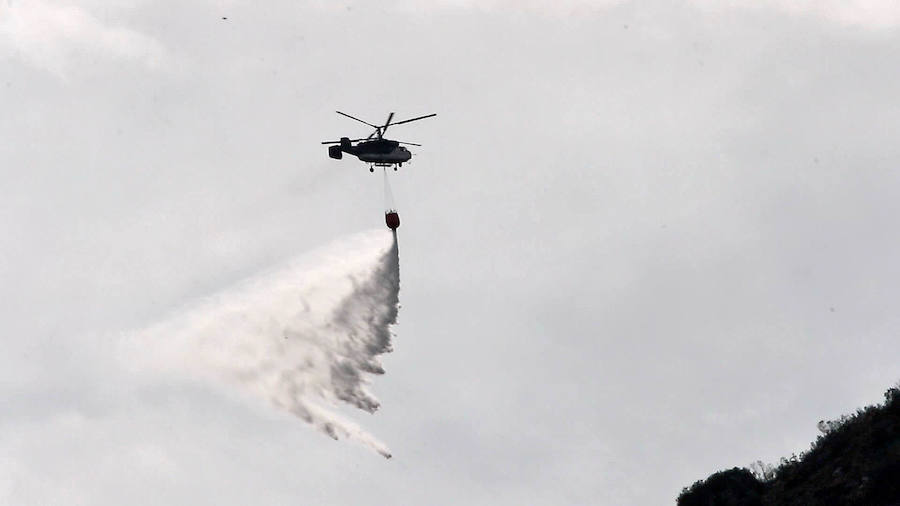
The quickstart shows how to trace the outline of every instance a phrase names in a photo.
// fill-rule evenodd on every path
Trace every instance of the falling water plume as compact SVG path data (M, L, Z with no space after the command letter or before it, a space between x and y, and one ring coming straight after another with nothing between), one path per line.
M343 402L369 412L377 410L380 404L367 388L371 375L385 373L379 356L391 351L392 329L397 320L399 301L399 261L396 237L377 231L350 237L312 254L306 255L199 302L164 321L133 335L124 349L128 360L139 367L159 371L185 371L213 381L224 382L256 395L305 421L333 438L353 438L389 458L391 454L384 444L355 424L337 415L330 407Z

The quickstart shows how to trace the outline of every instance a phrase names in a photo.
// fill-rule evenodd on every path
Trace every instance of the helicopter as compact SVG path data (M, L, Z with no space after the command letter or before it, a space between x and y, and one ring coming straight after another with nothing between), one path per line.
M359 160L370 164L369 171L374 173L375 167L393 167L395 171L404 163L411 159L412 153L401 145L422 146L418 144L387 139L383 137L388 127L436 116L436 113L421 116L391 123L395 113L391 112L383 126L375 125L340 111L334 111L339 114L372 127L376 130L366 138L354 139L343 137L337 141L323 141L323 145L331 145L328 149L329 158L341 159L344 153L356 156Z

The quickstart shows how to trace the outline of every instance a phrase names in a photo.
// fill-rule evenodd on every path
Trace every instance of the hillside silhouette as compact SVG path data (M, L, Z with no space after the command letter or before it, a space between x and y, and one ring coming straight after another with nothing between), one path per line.
M819 422L819 427L823 432L804 454L782 460L778 467L734 468L718 472L682 491L677 500L677 506L767 506L864 505L869 506L900 505L900 388L895 387L885 391L885 404L859 409L856 413L831 422Z

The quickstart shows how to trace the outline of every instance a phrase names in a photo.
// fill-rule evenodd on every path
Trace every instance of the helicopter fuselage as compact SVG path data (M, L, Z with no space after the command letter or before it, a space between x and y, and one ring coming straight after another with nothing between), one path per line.
M370 141L361 143L354 147L354 155L363 162L374 163L398 164L411 160L411 152L404 147L399 145L396 141L381 140L379 141Z
M350 144L349 139L346 141L342 140L341 144L335 147L339 147L341 152L345 152L356 157L360 160L364 162L381 165L382 164L386 165L401 164L411 159L411 154L409 150L399 144L399 142L387 139L379 139L368 141L362 141L355 145ZM334 151L338 151L331 149L330 154L334 159Z

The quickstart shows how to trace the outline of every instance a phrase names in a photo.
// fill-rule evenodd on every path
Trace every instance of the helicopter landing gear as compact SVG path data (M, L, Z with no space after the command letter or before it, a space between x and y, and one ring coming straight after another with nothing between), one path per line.
M370 172L374 172L374 167L372 166L370 166Z

